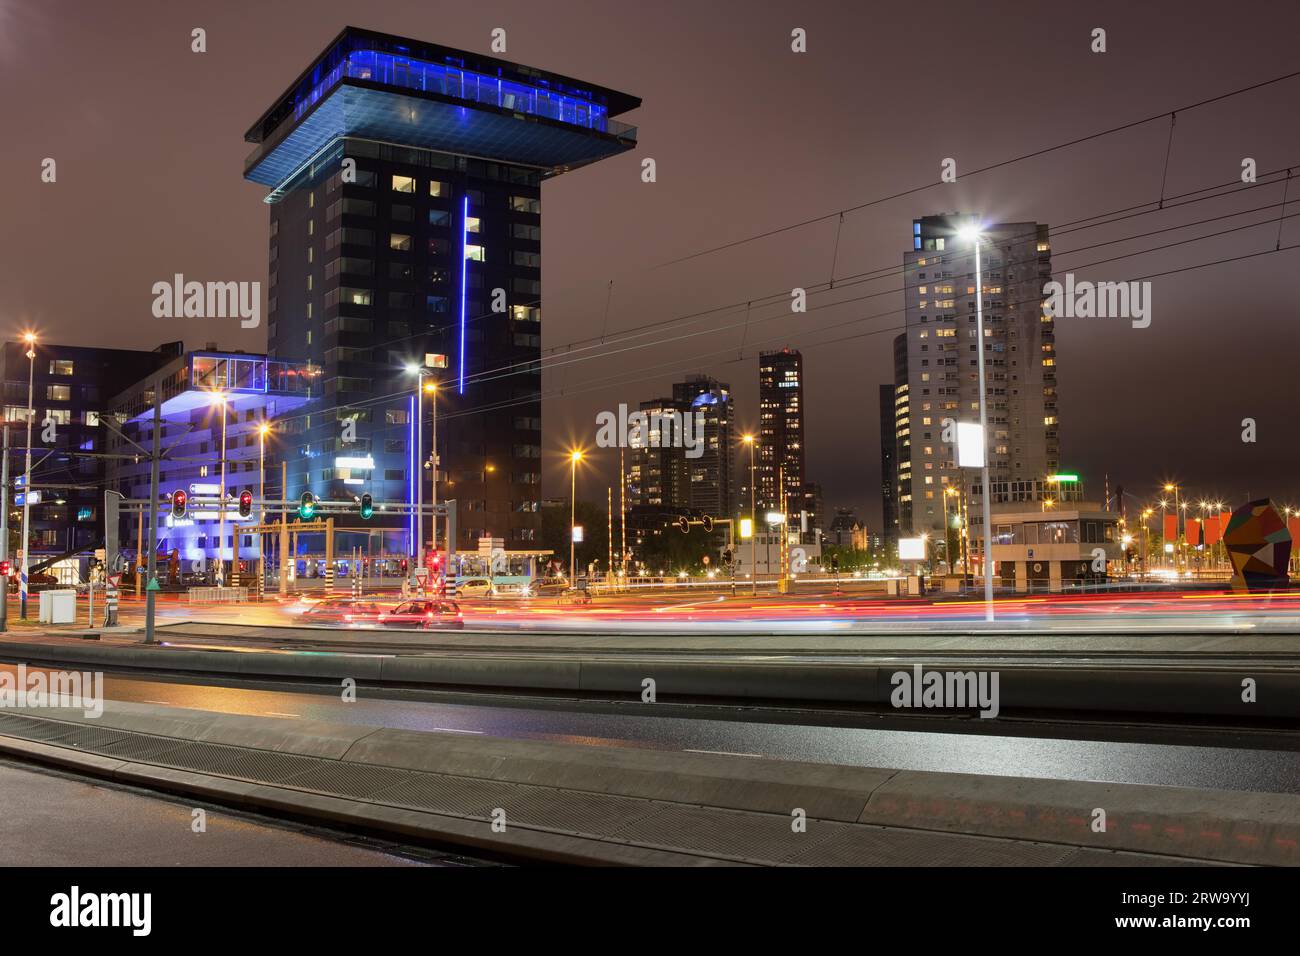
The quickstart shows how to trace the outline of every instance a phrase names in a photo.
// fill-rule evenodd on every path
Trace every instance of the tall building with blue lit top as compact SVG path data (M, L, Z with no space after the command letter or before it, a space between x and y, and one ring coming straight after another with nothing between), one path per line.
M422 380L437 384L437 500L458 500L458 548L473 548L480 536L504 538L508 549L532 549L540 533L541 429L541 184L547 178L629 150L636 142L636 130L612 118L641 105L635 97L549 72L443 46L346 27L245 135L257 147L245 163L245 178L268 187L270 213L268 353L278 359L308 362L321 371L319 397L278 436L277 451L288 459L290 496L309 490L324 499L347 500L368 491L378 501L415 501L417 480L432 481L432 402L417 402L418 368L428 368ZM386 525L388 549L414 548L411 521L401 518Z

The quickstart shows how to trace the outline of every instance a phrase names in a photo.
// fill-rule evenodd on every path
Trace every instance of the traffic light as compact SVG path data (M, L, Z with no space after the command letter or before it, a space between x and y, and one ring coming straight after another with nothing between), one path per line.
M839 558L838 554L836 554L831 556L831 561L832 569L835 573L839 571Z
M317 503L314 495L309 491L302 494L298 511L299 518L304 521L308 521L312 520L316 512Z
M714 520L711 515L702 515L701 522L703 530L707 533L713 532Z
M409 562L407 558L403 557L400 563L401 572L404 576L408 573L409 567Z
M188 494L184 490L178 489L173 492L171 498L171 514L173 518L185 518L187 511Z
M729 566L733 563L733 552L730 548L723 550L722 559L724 565Z
M365 520L370 520L373 516L374 512L373 499L371 494L367 493L361 496L359 500L360 517Z
M682 515L677 518L675 524L682 533L689 533L690 527L690 518L686 515Z
M253 497L250 491L246 490L240 494L239 499L238 512L240 518L247 518L251 516L252 511Z
M4 560L0 562L0 577L8 577L13 573L11 562Z

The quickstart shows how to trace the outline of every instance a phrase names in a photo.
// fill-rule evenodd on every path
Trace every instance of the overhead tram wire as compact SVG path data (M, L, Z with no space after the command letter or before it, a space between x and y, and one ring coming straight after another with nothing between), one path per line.
M608 338L588 337L549 347L540 360L530 360L500 367L476 374L482 376L517 368L526 371L540 361L543 367L550 365L556 357L567 359L576 351L587 351L621 343L629 339L661 332L676 325L688 325L745 306L788 302L790 291L785 289L744 302L734 302L663 320L657 320L623 330ZM1169 198L1187 200L1175 203L1167 200L1162 207L1155 200L1063 223L1051 231L1054 238L1087 229L1100 228L1111 224L1241 193L1251 189L1271 185L1282 180L1265 178L1246 185L1239 180L1189 191ZM895 264L873 269L837 280L833 283L814 283L805 287L810 296L822 294L834 288L861 284L907 273L908 267ZM1286 166L1261 175L1265 177L1284 175ZM1004 241L1033 238L1031 233L1007 237ZM1188 199L1215 190L1224 191Z
M616 384L632 384L661 378L664 374L686 371L698 367L700 359L716 356L734 356L734 346L695 356L690 363L665 362L653 367L653 373L632 378L618 374L588 383L584 387L568 390L563 394L574 395L604 389ZM1144 281L1300 249L1300 242L1285 246L1208 261L1115 281ZM478 406L441 415L439 419L444 420L528 405L550 398L559 397L560 392L540 392L535 396ZM1152 253L1200 239L1214 238L1228 233L1270 224L1275 220L1270 220L1206 236L1142 250L1081 265L1076 268L1088 268L1100 262L1111 262ZM877 335L906 331L906 324L856 332L801 346L804 351ZM905 309L895 309L887 312L861 316L812 330L813 334L902 313ZM753 344L762 345L781 341L788 337L781 334ZM378 402L407 395L404 391L366 401ZM718 360L715 364L730 365L744 360L733 357ZM1019 300L1014 304L1027 305L1041 302L1041 295L1031 299ZM107 486L101 482L88 482L86 486ZM1283 218L1296 218L1300 213L1292 213ZM75 450L64 450L70 456L76 456ZM349 410L357 405L336 407Z
M736 328L748 328L751 321L764 322L790 319L795 313L784 313L763 319L751 319L746 308L746 318L741 321L658 339L653 342L606 350L596 354L570 358L568 353L543 367L548 368L565 367L574 364L706 335L710 335ZM1068 256L1084 251L1133 241L1266 210L1280 206L1277 202L1135 235L1121 237L1054 253L1059 256ZM1276 221L1271 215L1268 219L1155 247L1080 265L1072 268L1087 268L1117 260L1216 237L1264 225L1269 225ZM808 311L832 308L880 296L901 294L905 287L880 290L855 297L812 306ZM521 374L520 369L504 368L494 373L482 373L470 380L476 382L492 381ZM1003 268L1031 264L1037 261L1036 257L1005 262ZM738 307L728 307L735 311Z
M701 354L689 363L666 362L655 368L660 369L670 366L666 371L656 371L652 374L629 378L625 375L614 375L577 389L570 388L565 394L574 395L608 388L616 384L631 384L658 379L673 372L684 372L698 367L699 359L714 356L734 356L718 359L716 365L732 365L741 360L734 357L735 348L731 347ZM1126 279L1121 281L1140 281L1222 265L1300 249L1300 242L1275 249L1270 249L1223 258ZM805 352L821 347L878 335L906 331L906 325L896 325L887 327L856 332L800 347ZM529 403L537 399L520 399L448 413L448 418L499 410ZM889 313L881 313L875 316L862 316L814 331L825 331L843 325L855 325L871 319L904 311L894 310ZM541 394L542 400L558 397L555 392ZM764 341L777 342L784 340L786 336L776 336ZM1026 302L1041 301L1037 298Z
M1300 77L1300 70L1232 90L1192 103L1100 131L994 163L963 174L963 178L987 172L1137 127L1180 112L1186 112ZM702 256L827 220L876 205L935 187L938 183L931 182L910 189L759 234L724 244L666 262L651 268L656 269ZM421 337L418 333L380 343L373 347L381 348ZM486 312L468 320L478 322L498 313ZM1156 204L1158 210L1166 207L1163 197L1164 185L1162 181L1161 198ZM1172 146L1172 129L1166 152L1166 173L1169 150ZM515 303L519 305L538 305L541 300L536 299L529 303ZM1137 209L1150 203L1145 203L1128 209Z
M1038 149L987 165L962 174L963 179L982 174L1139 127L1176 114L1189 112L1215 103L1300 77L1298 70L1144 117L1051 146ZM838 216L858 211L931 189L942 184L932 181L924 184L785 226L779 227L667 261L655 268L663 268L825 221Z
M1152 214L1219 198L1241 194L1249 189L1274 184L1282 179L1270 180L1263 177L1284 175L1287 167L1281 167L1263 174L1255 184L1241 184L1236 179L1230 183L1204 187L1171 197L1171 199L1185 199L1186 201L1172 205L1167 202L1163 209L1151 208L1144 211L1135 211L1155 204L1146 203L1128 207L1111 212L1103 213L1076 220L1071 220L1052 233L1054 237L1092 228L1098 228L1117 222ZM788 289L757 299L709 308L700 312L648 324L641 327L648 331L657 330L677 324L686 324L728 311L749 310L765 301L771 304L777 301L784 303L788 302ZM280 419L282 423L304 420L313 415L328 415L332 412L362 410L405 396L407 389L383 395L375 396L346 404L316 409L312 411ZM1163 232L1193 227L1197 225L1245 214L1280 205L1276 203L1239 211L1133 236L1128 236L1072 250L1057 250L1053 253L1058 256L1065 256L1084 249L1130 241ZM542 359L486 371L467 378L470 383L491 380L488 376L501 377L528 372L536 368L544 369L556 365L556 360L548 362L544 356ZM837 281L837 288L865 283L903 274L907 271L906 267L895 265L872 270ZM897 294L901 291L898 287L867 294L863 296L840 300L810 307L809 312L847 304L882 295ZM595 356L571 357L573 345L584 340L577 340L567 346L568 351L555 359L563 358L567 364L629 351L625 349L615 352L602 353ZM819 284L808 287L810 296L823 294L830 291L829 285ZM784 314L765 318L750 317L747 321L761 323L790 317ZM727 326L711 328L700 334L708 334L733 328L745 323L735 323ZM1121 218L1097 222L1098 218L1122 212ZM1199 195L1235 185L1236 188L1206 196ZM616 345L632 336L621 339L611 339L609 344ZM649 347L663 343L666 340L659 340L640 347ZM556 350L567 347L562 345L553 348ZM1028 238L1030 234L1026 233L1020 238ZM667 341L676 341L683 337L678 337ZM1161 247L1155 247L1152 251L1158 251ZM380 348L384 345L378 345L374 348ZM1201 198L1187 199L1194 196Z

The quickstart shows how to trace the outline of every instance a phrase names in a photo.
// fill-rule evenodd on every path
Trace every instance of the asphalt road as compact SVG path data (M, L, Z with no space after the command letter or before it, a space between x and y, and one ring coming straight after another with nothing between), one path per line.
M461 600L467 626L508 630L605 630L622 627L679 634L707 630L726 633L757 628L788 633L869 631L882 628L984 629L984 606L981 600L940 595L924 598L890 598L864 587L851 587L838 594L817 586L800 588L788 595L765 594L753 599L741 589L736 595L709 590L657 589L598 597L592 604L578 607L554 598ZM1088 629L1100 632L1140 633L1172 628L1208 631L1295 631L1300 628L1300 590L1261 594L1239 594L1221 589L1189 589L1139 592L1115 591L1087 594L1000 596L995 603L997 627L1036 632ZM158 620L238 621L250 624L292 624L303 605L279 602L273 594L265 604L197 605L169 593L158 601ZM122 596L121 622L139 625L143 620L143 602L128 591ZM79 602L79 620L88 624L85 596ZM390 590L377 598L390 605L400 598ZM326 593L319 589L304 596L312 600ZM345 588L334 592L337 597L350 596ZM10 600L11 616L16 617L16 604Z
M465 858L284 822L192 801L152 793L7 760L0 762L0 866L300 866L321 867L466 865ZM194 831L195 809L203 811L204 831Z
M1199 728L1133 727L1106 729L1084 724L999 721L995 727L970 719L811 713L792 710L565 700L359 688L358 701L346 704L332 688L223 679L173 678L106 674L107 709L117 700L292 720L296 719L603 746L738 754L752 757L886 768L1268 792L1300 793L1300 734Z

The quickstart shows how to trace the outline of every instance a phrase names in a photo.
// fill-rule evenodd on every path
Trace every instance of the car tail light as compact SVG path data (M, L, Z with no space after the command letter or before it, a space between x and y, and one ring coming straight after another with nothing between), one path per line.
M434 618L434 614L431 612L427 612L426 616L429 620Z

